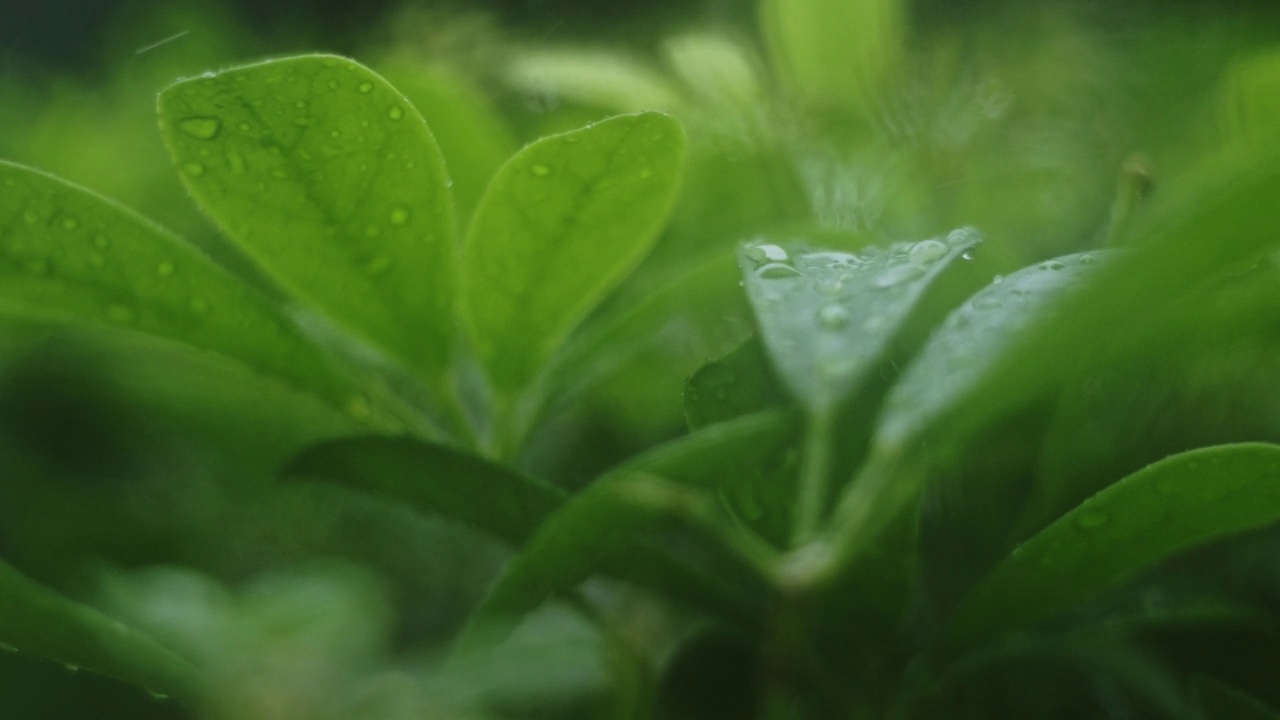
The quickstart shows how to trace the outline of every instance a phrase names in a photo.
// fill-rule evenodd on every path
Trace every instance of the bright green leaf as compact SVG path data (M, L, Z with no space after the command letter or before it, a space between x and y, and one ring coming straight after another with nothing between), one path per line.
M286 475L333 482L389 498L427 514L438 514L476 526L514 544L522 543L565 499L563 491L462 451L406 437L353 437L319 444L300 455L282 472Z
M944 240L930 239L885 251L874 247L857 254L838 252L792 252L773 244L746 245L739 254L748 295L753 305L764 344L782 379L793 393L813 414L828 414L862 384L870 370L884 357L928 288L952 262L964 257L981 240L975 232L957 229Z
M1149 466L1102 491L1015 549L964 601L952 621L951 640L961 646L1001 631L1021 627L1122 584L1140 571L1189 548L1236 533L1269 525L1280 519L1280 446L1256 443L1212 447L1176 455Z
M0 313L16 318L78 323L141 332L224 354L267 376L312 393L343 410L369 408L342 371L298 332L276 306L174 235L100 196L42 173L16 165L0 163Z
M206 693L205 679L191 663L146 635L89 607L76 603L29 579L5 562L0 561L0 645L3 649L46 657L60 662L73 669L80 668L116 677L163 695L169 695L188 703L200 701Z
M647 113L613 118L576 131L539 140L518 153L498 173L476 212L464 250L463 285L466 321L482 365L498 390L510 394L526 385L540 371L568 333L648 252L663 226L675 199L685 141L678 122L660 113Z
M158 99L161 128L173 160L194 197L222 228L293 295L321 310L346 329L438 382L448 366L455 333L452 320L456 245L453 203L441 154L420 115L402 95L376 74L348 59L315 55L264 62L182 82L165 90Z

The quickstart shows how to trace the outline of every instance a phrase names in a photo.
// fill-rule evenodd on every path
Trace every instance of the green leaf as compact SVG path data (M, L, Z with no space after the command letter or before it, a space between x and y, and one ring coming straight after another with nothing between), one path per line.
M314 345L298 333L279 308L179 238L122 207L88 191L31 169L0 161L0 312L12 318L74 323L145 333L225 355L264 375L319 396L338 409L367 411L367 405L345 373Z
M1271 524L1280 519L1280 445L1247 443L1214 447L1183 453L1157 462L1103 490L1014 550L964 601L954 617L949 637L961 646L1002 631L1022 627L1121 584L1139 572L1179 552L1222 537Z
M163 137L187 187L203 209L291 294L324 312L343 327L439 383L449 363L455 335L452 321L456 246L453 202L441 154L423 119L405 98L378 75L351 61L332 56L308 55L247 66L177 83L161 93L158 106Z
M751 338L720 359L707 363L689 378L684 387L684 405L687 422L691 429L697 429L753 413L783 406L788 402L781 390L760 344L756 338Z
M907 31L907 3L899 0L763 0L759 4L761 27L774 68L805 100L852 109L862 109L873 99L867 96L881 90L902 61Z
M1227 140L1249 142L1265 141L1275 136L1276 123L1280 116L1280 52L1271 50L1238 63L1229 70L1220 92L1218 111L1220 128Z
M540 371L571 329L638 263L657 239L676 196L685 141L679 123L663 114L649 113L616 117L573 132L542 139L523 149L498 172L479 206L469 232L463 259L463 289L466 321L481 364L496 388L507 395L523 387Z
M1207 720L1280 720L1280 712L1244 691L1206 675L1196 675L1191 681L1191 693Z
M756 314L762 340L781 377L794 395L814 414L826 415L863 384L870 370L885 356L927 289L953 261L964 257L980 240L976 233L959 229L948 235L946 241L931 239L886 251L871 247L858 254L838 252L790 252L775 244L746 245L739 253L746 289Z
M89 607L76 603L29 579L4 561L0 561L0 645L3 649L43 656L60 662L73 669L80 668L112 676L148 689L153 692L172 696L188 703L198 702L206 693L205 679L191 663L146 635Z
M556 488L462 451L407 437L351 437L318 444L298 456L281 472L285 475L332 482L395 500L425 514L438 514L479 527L510 543L520 544L565 500L565 494Z

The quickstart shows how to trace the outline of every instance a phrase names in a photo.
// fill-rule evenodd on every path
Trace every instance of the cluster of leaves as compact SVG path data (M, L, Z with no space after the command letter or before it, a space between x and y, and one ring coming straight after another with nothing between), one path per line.
M0 564L0 639L6 648L118 677L209 717L323 717L520 716L548 684L567 691L569 703L542 711L623 717L1274 717L1278 575L1267 563L1280 511L1280 411L1273 394L1280 246L1268 208L1280 181L1271 140L1273 58L1243 65L1225 87L1224 120L1231 142L1137 208L1145 177L1123 177L1105 248L1055 257L1009 273L1001 243L968 226L913 242L867 242L929 203L888 204L871 223L865 203L818 192L812 211L833 210L826 226L757 227L735 255L756 334L688 378L682 402L688 430L580 483L538 473L537 436L591 376L724 264L701 265L620 310L604 303L658 244L669 219L714 205L712 191L681 189L687 141L682 123L650 107L672 108L698 134L771 106L748 53L734 42L685 37L669 53L686 86L742 111L711 115L636 67L605 63L574 76L552 56L520 83L573 80L584 96L622 79L634 111L544 137L505 157L512 142L448 82L404 69L397 85L350 59L306 54L179 81L159 96L160 132L191 197L250 261L235 274L172 233L91 192L25 166L0 162L0 311L23 324L77 326L124 359L141 394L217 440L214 450L244 451L326 505L357 509L371 520L356 528L327 528L350 558L385 575L405 574L393 536L371 530L406 514L450 520L453 536L475 545L439 583L486 587L482 597L455 599L464 622L441 621L440 658L386 665L392 619L366 571L326 568L268 577L234 594L204 575L175 569L107 579L97 607L74 600L35 556ZM791 99L815 117L861 123L900 80L908 22L903 3L769 0L760 7L769 65ZM0 448L17 478L2 489L19 526L58 509L29 446ZM821 134L788 182L838 185L858 175L857 142L843 131ZM201 458L184 457L151 474L200 474ZM691 256L670 235L655 252L682 266ZM0 415L20 439L33 402ZM491 578L461 577L468 562L496 569ZM103 468L63 466L66 474L100 476ZM203 507L187 516L236 523ZM859 27L859 43L831 29Z

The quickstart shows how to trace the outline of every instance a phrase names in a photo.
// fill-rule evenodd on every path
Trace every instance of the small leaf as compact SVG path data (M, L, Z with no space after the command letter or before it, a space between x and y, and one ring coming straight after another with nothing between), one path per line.
M340 57L314 55L264 62L182 82L163 90L159 100L160 126L171 155L192 195L226 232L292 294L330 315L338 324L438 383L449 362L454 338L453 317L455 226L453 203L441 154L420 115L399 92L367 68Z
M275 305L174 235L100 196L34 170L0 161L0 313L16 318L75 323L140 332L216 352L236 360L257 372L318 396L344 411L361 400L347 376L321 351L298 333Z
M1244 691L1206 675L1196 675L1191 681L1191 693L1207 720L1280 720L1280 712Z
M205 679L191 663L146 635L89 607L76 603L29 579L5 562L0 561L0 648L46 657L62 663L72 669L83 669L112 676L148 689L192 703L200 701L206 693Z
M675 199L685 141L680 125L666 115L647 113L613 118L570 133L542 139L519 152L497 174L476 212L464 250L463 283L466 322L482 365L498 390L509 395L524 386L541 370L572 328L637 264L655 242Z
M1022 627L1120 584L1139 572L1181 551L1230 535L1280 521L1280 446L1256 443L1212 447L1171 456L1123 479L1089 499L1014 550L964 601L952 621L951 640L963 645L1004 630Z
M689 378L684 388L684 407L688 424L691 429L697 429L752 413L784 406L788 400L781 390L758 340L752 337L724 357L706 364Z
M510 543L521 544L567 497L558 489L462 451L407 437L353 437L322 443L311 448L292 461L281 474L333 482L382 496L407 505L424 514L438 514L479 527Z
M861 386L870 370L884 357L928 288L953 261L964 256L980 241L976 233L957 229L944 240L931 239L885 251L873 247L858 254L838 252L792 252L773 244L747 245L739 252L746 288L756 314L762 340L781 377L795 396L814 414L827 414Z

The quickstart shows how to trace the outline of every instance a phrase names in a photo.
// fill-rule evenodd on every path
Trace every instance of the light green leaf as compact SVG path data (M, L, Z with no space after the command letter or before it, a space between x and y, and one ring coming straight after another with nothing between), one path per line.
M462 451L406 437L351 437L318 444L297 457L282 471L285 475L332 482L386 497L427 514L438 514L479 527L506 541L516 544L524 542L544 519L567 498L559 489Z
M439 383L449 363L455 334L452 322L456 243L453 202L441 154L420 115L399 92L370 70L343 58L315 55L264 62L178 83L163 91L158 102L162 134L182 178L202 208L276 280L301 300L325 312L342 327Z
M73 669L83 669L112 676L145 688L155 693L172 696L186 703L198 703L204 696L207 689L204 677L190 662L146 635L89 607L72 601L29 579L5 562L0 561L0 648L46 657L62 663Z
M862 385L869 371L885 356L927 289L953 261L965 257L981 239L975 232L957 229L944 240L931 239L886 250L871 247L859 253L789 251L775 244L746 245L738 252L747 291L755 311L763 343L787 387L813 413L825 416Z
M962 646L999 632L1022 627L1121 584L1140 571L1189 548L1236 533L1262 527L1280 520L1280 445L1249 443L1206 448L1176 455L1149 466L1103 490L1014 550L963 602L953 618L950 641Z
M907 4L902 0L761 0L759 7L761 27L774 68L805 99L827 105L856 109L863 108L891 77L902 61L907 29Z
M314 394L340 409L369 409L346 375L329 358L299 334L276 306L174 235L100 196L34 170L0 161L0 312L12 318L77 323L140 332L214 351L241 362L257 372Z
M542 139L522 150L499 171L477 209L464 250L463 287L465 318L481 363L495 387L507 395L523 387L540 371L571 329L647 254L663 226L676 196L685 141L679 123L663 114L647 113L616 117L573 132Z

